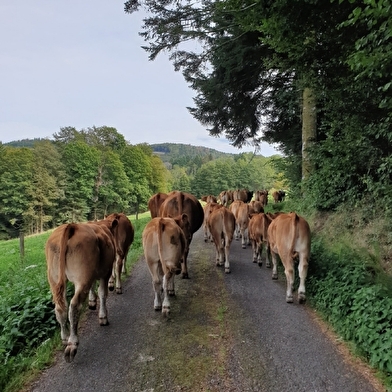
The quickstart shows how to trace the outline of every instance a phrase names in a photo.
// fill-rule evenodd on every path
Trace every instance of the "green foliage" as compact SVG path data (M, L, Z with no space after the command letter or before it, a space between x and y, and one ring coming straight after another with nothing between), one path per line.
M255 156L250 152L245 154L240 154L233 158L222 158L211 161L204 164L200 167L191 183L191 187L192 193L199 197L211 194L217 196L223 190L245 188L251 190L266 189L270 189L279 183L279 174L271 163L273 159L280 159L278 158L266 158L262 156Z
M359 254L347 247L342 247L337 251L333 251L317 238L312 240L312 253L309 265L309 275L307 289L312 305L332 324L334 328L345 340L354 342L360 354L368 359L370 364L375 368L385 373L392 372L392 292L385 284L379 283L378 273L363 254Z

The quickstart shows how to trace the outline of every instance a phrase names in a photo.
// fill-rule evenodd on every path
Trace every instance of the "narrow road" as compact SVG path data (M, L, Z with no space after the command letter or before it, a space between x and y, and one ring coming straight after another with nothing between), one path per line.
M189 258L189 280L176 279L176 297L171 299L171 317L164 320L160 313L153 310L153 293L150 275L143 259L138 262L124 285L124 295L110 294L108 304L110 326L99 327L96 311L87 311L86 320L81 324L79 349L73 363L67 364L59 351L54 365L49 368L25 391L34 392L92 391L169 392L183 391L190 392L284 392L288 391L305 392L375 392L386 391L376 381L369 370L345 353L344 346L335 339L307 305L285 303L285 281L271 281L271 270L252 263L250 246L243 251L239 241L234 241L231 248L231 274L226 274L214 264L215 253L213 245L203 242L203 232L199 230L192 241Z

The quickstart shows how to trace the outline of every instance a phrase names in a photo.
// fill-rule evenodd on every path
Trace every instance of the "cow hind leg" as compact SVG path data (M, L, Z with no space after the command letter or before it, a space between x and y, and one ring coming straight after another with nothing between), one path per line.
M81 309L89 291L88 287L75 287L75 293L70 303L68 316L70 324L70 335L68 339L67 346L64 352L64 357L67 362L72 362L77 352L79 341L77 332Z
M122 294L122 291L121 276L124 264L124 259L119 256L118 256L115 263L115 285L116 293L118 294Z
M272 265L272 278L273 280L277 280L278 279L277 262L277 254L275 252L271 251Z
M97 304L97 295L95 290L96 282L94 282L91 288L90 287L88 305L90 310L96 310Z
M64 345L66 345L68 341L69 337L69 331L67 323L67 308L64 309L56 304L55 307L55 312L56 318L60 325L61 334L61 338Z
M266 258L266 268L271 268L271 254L270 247L268 242L263 243L265 244Z
M168 292L168 286L170 283L170 281L174 279L174 274L170 271L168 271L163 277L163 297L162 310L162 314L164 317L168 317L170 313L170 302Z
M109 324L107 313L107 307L106 303L108 294L108 281L109 277L105 279L101 277L100 282L98 289L98 294L100 302L99 311L99 324L102 326L110 325Z
M262 267L262 254L263 244L262 242L258 242L256 243L257 255L257 262L259 267Z
M292 258L287 257L284 263L285 268L285 272L287 284L286 295L286 302L288 303L292 303L293 301L293 296L294 276L294 265Z
M224 246L225 262L225 273L229 273L231 272L230 267L229 256L230 246L230 242L226 240L225 247Z
M189 277L187 267L187 259L189 251L189 249L188 249L184 252L184 256L183 259L181 263L181 275L182 279L189 279Z
M298 268L299 273L300 283L298 291L298 299L299 303L305 303L306 301L306 296L305 291L306 293L305 286L305 281L307 276L308 266L308 257L301 254L299 263Z

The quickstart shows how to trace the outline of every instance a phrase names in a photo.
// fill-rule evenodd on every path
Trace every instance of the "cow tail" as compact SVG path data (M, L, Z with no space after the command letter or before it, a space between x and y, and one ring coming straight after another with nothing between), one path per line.
M294 212L293 211L292 223L291 227L295 227L293 228L292 239L291 250L291 254L293 258L297 256L297 254L295 251L295 243L298 236L299 228L298 221L299 223L299 216Z
M55 293L55 298L56 296L55 302L62 310L66 310L67 305L66 304L66 297L65 293L66 287L66 277L65 273L66 255L68 246L67 244L69 239L73 236L75 232L75 228L76 228L74 224L68 224L65 229L60 243L59 262L59 278L56 286Z
M183 211L184 201L185 196L183 192L180 192L178 195L177 201L178 203L178 215L182 215Z
M158 254L162 265L164 264L163 255L163 251L162 253L163 248L162 239L162 233L164 232L165 228L165 224L163 219L161 218L160 217L159 222L157 235L158 249Z
M166 268L167 268L163 258L163 253L162 234L164 231L166 226L162 217L159 221L158 234L158 253L164 272ZM174 267L175 268L170 268L171 273L179 274L181 271L181 269ZM181 242L182 242L184 246L185 243L184 236L181 237Z

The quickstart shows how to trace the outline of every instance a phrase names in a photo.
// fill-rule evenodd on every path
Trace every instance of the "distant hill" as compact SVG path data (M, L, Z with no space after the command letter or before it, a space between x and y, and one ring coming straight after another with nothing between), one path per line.
M33 147L34 143L45 140L48 140L44 138L35 138L33 139L25 139L14 141L9 142L7 143L3 143L4 146L15 147Z
M201 146L194 146L189 144L165 143L159 144L151 144L150 146L155 154L159 155L163 162L168 162L173 163L184 157L189 161L196 157L206 161L217 159L223 157L232 157L240 154L223 153L217 150ZM4 146L15 147L33 147L34 143L48 139L38 138L33 139L25 139L8 142L3 144Z
M165 143L160 144L151 144L150 146L155 154L159 155L163 162L171 162L175 161L179 157L186 157L190 159L197 157L203 158L205 157L210 158L207 160L211 160L223 157L227 157L234 156L234 154L226 153L218 151L217 150L201 146L195 146L187 144Z

